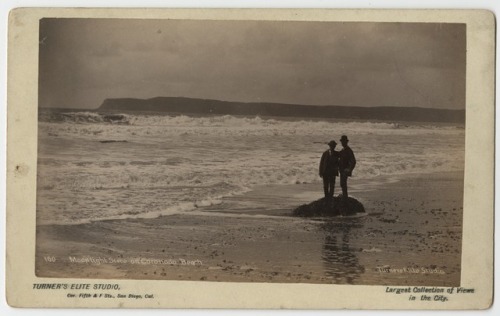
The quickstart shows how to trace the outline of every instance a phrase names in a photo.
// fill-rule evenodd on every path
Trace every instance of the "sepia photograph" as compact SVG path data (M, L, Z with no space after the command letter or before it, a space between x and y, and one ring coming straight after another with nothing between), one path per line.
M340 284L460 286L464 173L466 37L465 23L420 23L245 21L45 18L40 20L38 124L36 276L50 277Z
M486 309L493 303L494 141L494 15L484 10L183 9L21 8L9 12L7 151L7 218L6 293L10 307L48 307L310 309Z

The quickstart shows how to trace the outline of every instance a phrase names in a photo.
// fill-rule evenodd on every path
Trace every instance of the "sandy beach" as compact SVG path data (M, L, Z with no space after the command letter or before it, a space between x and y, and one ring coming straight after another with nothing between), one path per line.
M420 175L409 175L403 180L360 186L354 178L351 193L363 203L367 212L358 217L321 218L310 219L291 217L293 208L321 197L322 191L320 184L259 187L241 196L224 198L222 204L199 208L193 211L154 218L136 218L101 221L75 225L41 225L37 226L36 261L36 275L40 277L100 278L107 279L150 279L212 281L393 285L459 286L461 263L463 172L449 172ZM266 205L275 205L272 210L266 209Z

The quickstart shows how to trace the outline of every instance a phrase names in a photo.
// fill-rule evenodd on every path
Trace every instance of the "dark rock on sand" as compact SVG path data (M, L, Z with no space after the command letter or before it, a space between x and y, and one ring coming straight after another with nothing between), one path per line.
M323 198L304 205L300 206L293 211L293 215L303 217L312 217L337 216L341 215L346 216L350 216L354 215L358 213L364 213L365 211L363 204L357 200L353 198L349 197L347 202L343 202L341 196L330 198Z

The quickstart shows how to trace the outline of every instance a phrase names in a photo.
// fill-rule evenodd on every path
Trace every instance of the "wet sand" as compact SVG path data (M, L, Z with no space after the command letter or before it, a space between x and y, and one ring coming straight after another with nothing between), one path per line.
M400 181L390 181L386 184L355 184L361 180L352 178L352 194L364 204L367 213L357 217L307 219L291 217L292 208L321 197L321 184L260 187L242 196L225 199L222 204L187 213L147 219L112 220L70 226L58 225L46 225L37 227L36 262L36 276L81 278L195 280L245 282L275 282L389 285L459 286L461 263L463 173L440 173L430 175L412 176Z

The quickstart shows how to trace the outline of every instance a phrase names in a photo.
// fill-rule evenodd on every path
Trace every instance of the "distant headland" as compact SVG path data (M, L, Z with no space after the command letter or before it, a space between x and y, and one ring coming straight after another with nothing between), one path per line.
M436 109L415 107L372 107L340 106L336 105L328 106L269 103L249 103L179 97L158 97L149 99L122 98L106 99L98 109L100 111L153 111L183 114L242 115L317 118L355 119L366 120L378 120L432 122L465 123L465 110Z

